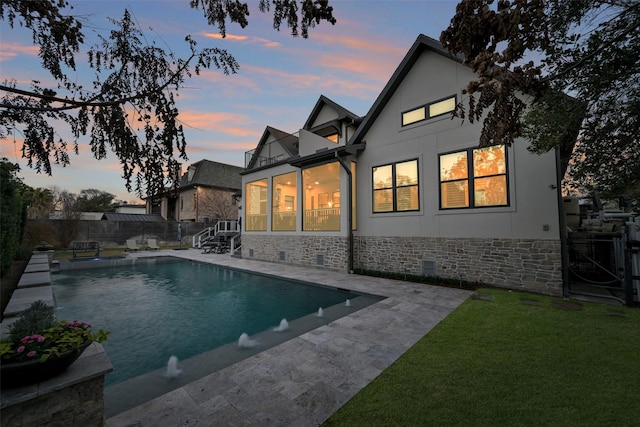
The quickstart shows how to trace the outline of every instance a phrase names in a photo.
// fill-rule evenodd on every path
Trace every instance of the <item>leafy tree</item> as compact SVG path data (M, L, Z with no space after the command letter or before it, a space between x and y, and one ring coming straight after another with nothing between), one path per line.
M640 3L636 0L500 0L494 5L492 0L463 0L458 4L456 13L449 26L441 35L441 42L451 53L464 55L464 60L479 76L466 87L467 102L457 106L456 115L471 121L483 121L483 128L479 143L481 147L497 144L511 144L520 136L531 139L531 151L542 152L558 147L566 158L573 151L568 176L572 184L584 190L617 193L640 188L640 57ZM527 59L540 57L539 62Z
M76 201L78 196L74 193L69 192L66 190L62 190L56 187L52 189L54 200L54 210L60 213L59 219L78 219L79 221L80 212L76 210Z
M18 177L17 174L21 168L16 164L12 164L5 158L0 161L0 273L4 274L11 267L13 260L17 255L24 228L26 217L26 200L24 196L26 187Z
M73 209L77 212L102 212L113 211L113 201L116 197L114 195L97 189L84 189L86 190L81 190L80 195L76 198Z
M70 164L69 151L77 153L79 138L87 135L95 159L104 159L109 151L113 151L121 163L128 191L134 189L139 196L159 193L174 177L166 171L175 170L179 158L186 160L186 143L175 100L186 80L203 69L215 67L226 74L236 73L240 65L226 50L215 48L199 49L190 35L184 38L190 49L189 57L180 58L154 44L146 44L144 35L132 20L129 10L125 10L121 19L111 21L114 28L88 51L88 64L94 73L93 81L78 82L74 73L68 75L67 70L76 70L77 56L84 41L82 22L70 14L72 8L67 0L41 0L37 1L3 0L0 4L0 19L6 20L12 28L18 25L32 31L34 43L39 46L42 65L57 80L57 88L46 87L33 80L30 88L19 87L15 80L0 85L0 137L5 138L17 127L21 128L24 138L23 156L31 168L51 175L51 162L63 165ZM327 0L301 0L299 7L296 0L273 0L274 28L279 30L283 23L296 35L308 36L309 29L322 21L336 23ZM227 22L247 26L248 5L237 0L190 0L190 7L202 11L209 24L217 26L222 36L226 35ZM67 122L73 136L71 142L56 136L54 130L61 122ZM259 7L263 13L271 10L270 0L260 0Z
M47 218L53 209L54 203L54 199L52 191L48 189L38 188L31 188L29 187L26 192L26 196L28 201L28 209L27 213L29 219L36 219Z

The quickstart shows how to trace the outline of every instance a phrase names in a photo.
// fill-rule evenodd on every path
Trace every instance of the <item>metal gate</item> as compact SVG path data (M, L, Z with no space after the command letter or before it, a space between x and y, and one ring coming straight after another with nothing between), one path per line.
M609 218L608 226L594 229L585 229L568 233L568 286L570 294L612 299L629 306L638 305L640 292L640 222L636 222L637 218L630 217L616 221Z

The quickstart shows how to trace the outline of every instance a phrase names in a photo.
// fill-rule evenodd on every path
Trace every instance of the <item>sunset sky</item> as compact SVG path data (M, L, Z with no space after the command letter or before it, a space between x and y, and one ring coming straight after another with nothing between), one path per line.
M206 159L244 167L244 153L255 147L267 125L293 134L302 127L319 97L323 95L361 116L365 115L406 52L420 33L437 39L455 13L456 1L416 0L330 0L337 23L333 26L324 22L311 29L309 39L293 38L285 27L278 32L272 28L272 14L259 12L257 0L249 1L249 26L243 29L236 25L228 25L226 39L221 39L217 28L210 27L200 11L190 9L187 0L128 0L71 0L75 14L85 16L84 29L88 44L94 44L96 31L105 35L111 27L107 17L120 19L126 7L143 30L147 40L183 56L188 48L183 38L190 33L201 47L216 47L228 50L241 65L238 74L227 76L213 68L188 81L179 98L180 119L185 127L189 160L183 163L183 172L189 164ZM53 176L33 173L21 157L21 133L1 141L0 155L21 166L21 176L30 187L57 188L76 193L83 189L94 188L114 194L117 199L134 202L138 198L132 193L127 193L120 166L113 153L101 161L93 160L85 136L78 156L71 154L71 165L65 168L54 166ZM0 80L16 79L20 88L29 89L29 81L54 82L42 69L30 33L19 28L10 29L6 21L0 21ZM91 77L78 72L78 80L90 83ZM62 125L58 133L63 136L69 132ZM85 49L77 61L86 62Z

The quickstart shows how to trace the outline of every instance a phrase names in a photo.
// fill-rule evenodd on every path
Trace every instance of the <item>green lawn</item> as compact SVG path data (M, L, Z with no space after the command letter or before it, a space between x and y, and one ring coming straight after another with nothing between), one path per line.
M554 307L561 299L494 289L477 291L494 296L494 300L469 299L464 303L327 421L325 426L519 426L640 426L640 310L579 301L579 310ZM530 305L534 299L539 305Z

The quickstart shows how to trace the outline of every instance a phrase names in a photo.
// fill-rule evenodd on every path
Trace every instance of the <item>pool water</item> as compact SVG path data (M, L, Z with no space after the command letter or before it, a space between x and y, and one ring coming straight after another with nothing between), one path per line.
M289 321L317 312L319 308L341 303L358 295L350 292L230 269L208 264L170 258L162 261L141 262L131 266L76 270L66 270L52 277L57 319L82 320L92 324L94 328L110 331L109 338L103 345L115 369L105 377L105 386L112 385L164 367L172 354L183 360L237 340L243 332L251 335L278 326L283 317Z

